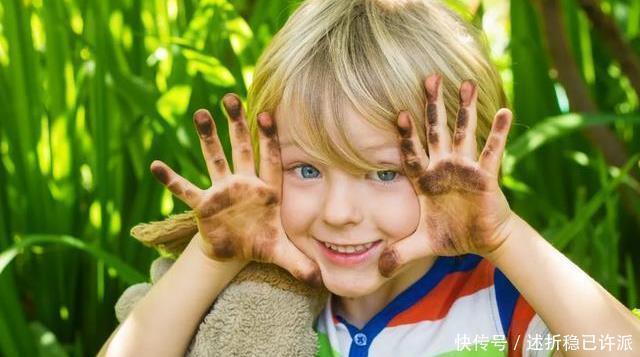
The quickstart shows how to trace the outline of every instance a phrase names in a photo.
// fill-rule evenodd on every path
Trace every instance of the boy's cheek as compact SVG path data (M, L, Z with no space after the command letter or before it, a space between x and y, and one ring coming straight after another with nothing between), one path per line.
M391 240L397 240L405 237L413 233L418 227L420 216L420 205L417 197L409 187L409 190L403 189L394 196L386 195L380 198L372 207L384 207L384 209L379 209L375 211L374 215L379 229Z
M281 220L285 231L290 237L305 234L310 228L314 218L317 214L317 202L318 198L308 189L303 191L293 185L287 184L286 179L283 185L283 190L281 208Z

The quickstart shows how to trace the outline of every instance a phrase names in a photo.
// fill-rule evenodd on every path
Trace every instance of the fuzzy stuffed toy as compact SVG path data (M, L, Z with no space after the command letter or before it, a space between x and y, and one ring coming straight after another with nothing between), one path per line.
M315 289L297 280L285 270L273 264L251 262L240 272L218 296L196 331L187 352L187 356L316 356L318 346L317 336L313 329L314 320L326 302L329 293L323 289ZM131 235L146 245L158 249L163 255L152 262L150 270L151 282L135 284L124 291L115 306L116 317L120 322L124 321L137 302L143 297L171 266L197 232L196 220L193 212L189 211L184 213L171 216L164 221L140 224L131 229Z

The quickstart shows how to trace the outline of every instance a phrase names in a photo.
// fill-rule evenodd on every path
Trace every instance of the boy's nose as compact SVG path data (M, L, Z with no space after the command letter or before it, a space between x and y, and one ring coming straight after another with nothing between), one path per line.
M336 226L342 226L350 224L356 225L362 221L362 214L359 205L358 192L354 188L350 188L348 184L331 184L328 189L323 209L323 220L327 225Z

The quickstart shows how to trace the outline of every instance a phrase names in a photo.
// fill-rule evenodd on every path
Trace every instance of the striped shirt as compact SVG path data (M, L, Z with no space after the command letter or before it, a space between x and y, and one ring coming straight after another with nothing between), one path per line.
M467 254L456 257L438 257L431 268L417 281L396 297L360 329L332 311L333 296L329 297L326 305L314 323L314 328L319 337L319 356L527 356L550 356L553 352L551 348L558 345L554 340L546 325L501 271L480 255Z

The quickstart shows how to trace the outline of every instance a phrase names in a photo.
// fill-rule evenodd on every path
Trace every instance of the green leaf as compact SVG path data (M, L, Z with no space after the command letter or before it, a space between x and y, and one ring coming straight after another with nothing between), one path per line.
M637 164L640 157L640 154L636 154L625 164L616 177L612 180L584 205L578 211L574 219L566 224L564 228L559 231L556 235L552 237L551 241L558 250L563 250L579 232L580 233L587 224L593 217L597 211L606 201L610 197L612 193L629 173L630 169Z
M503 173L506 175L512 175L515 165L525 157L544 145L561 137L569 135L574 133L578 130L588 126L609 124L618 121L622 121L626 123L640 123L640 115L620 115L601 113L603 114L580 114L572 113L547 118L530 129L507 146L502 164Z
M143 274L133 268L116 256L94 245L88 244L77 238L65 235L28 235L12 246L0 253L0 275L4 270L16 256L23 252L27 248L44 243L49 244L59 244L68 246L85 252L102 262L113 268L122 279L124 281L129 284L133 284L147 280Z
M170 123L174 126L176 125L178 119L182 117L185 114L188 107L191 94L191 86L185 85L177 85L170 89L159 98L156 104L158 112Z
M54 333L51 331L39 321L31 322L29 326L34 336L40 356L55 357L63 357L68 355L58 341Z
M230 71L216 58L212 56L208 56L193 50L187 49L182 49L182 53L188 61L187 63L188 67L187 67L189 74L193 76L197 73L201 73L206 81L214 85L224 87L232 87L236 85L235 79Z

